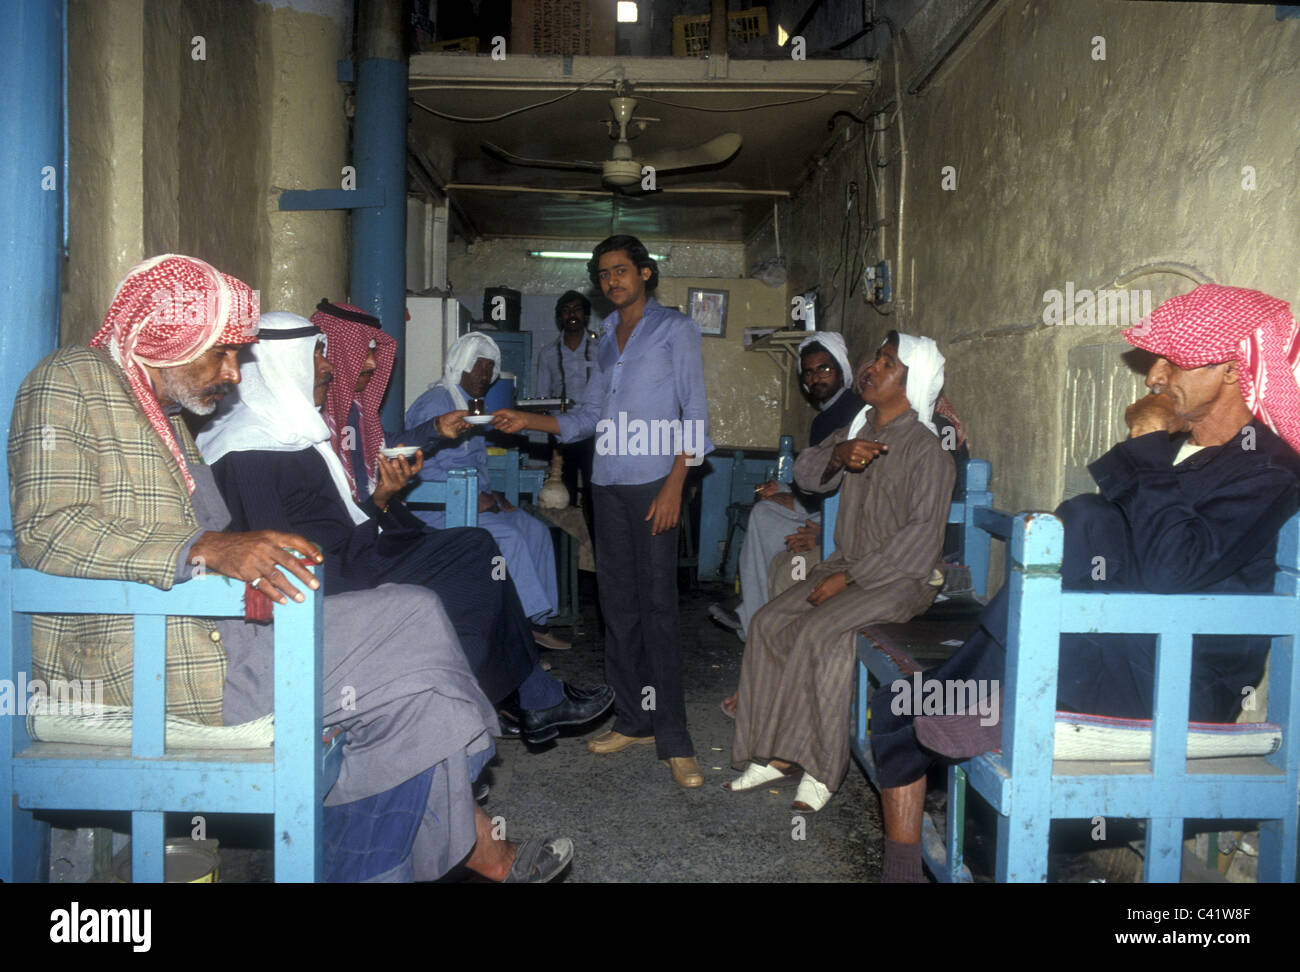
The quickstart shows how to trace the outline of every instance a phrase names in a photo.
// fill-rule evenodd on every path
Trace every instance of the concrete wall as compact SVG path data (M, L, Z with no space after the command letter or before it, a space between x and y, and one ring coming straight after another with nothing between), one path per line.
M722 289L729 292L728 318L724 338L704 337L703 353L713 439L719 446L775 448L780 433L775 431L780 417L780 374L776 366L762 353L744 351L743 328L779 326L784 317L785 291L768 287L755 279L742 279L744 248L741 244L679 243L649 243L652 253L667 253L669 259L661 264L657 298L666 305L685 309L690 287ZM529 250L591 251L599 240L493 238L467 245L455 240L450 247L448 275L453 293L480 317L484 288L509 285L527 297L545 297L552 301L571 288L593 296L593 324L610 311L608 305L593 292L583 261L529 258ZM536 332L534 348L555 336L549 303L540 324L524 326Z
M996 9L917 96L901 95L901 112L883 114L875 140L860 126L780 214L781 249L789 264L791 293L820 282L826 292L837 263L847 186L856 181L869 224L885 220L860 246L863 261L893 260L900 293L885 315L863 302L861 290L847 301L842 327L855 358L894 327L934 336L948 357L948 393L969 426L974 455L993 460L995 499L1004 509L1052 508L1063 493L1063 445L1077 418L1061 407L1068 355L1075 348L1120 340L1117 326L1043 326L1045 291L1105 287L1126 274L1156 301L1190 289L1197 275L1269 292L1295 303L1300 294L1294 254L1300 249L1300 204L1295 195L1300 93L1300 20L1276 21L1273 6L1080 0L1071 3L1007 0ZM934 49L934 38L913 36L904 28L897 67L903 86ZM746 265L774 254L771 226L748 242ZM900 99L891 55L872 108ZM942 189L943 166L956 167L956 190ZM869 145L881 189L877 196L864 158ZM1153 264L1184 264L1180 273L1152 272ZM1253 166L1254 189L1242 170Z
M718 447L761 448L776 449L779 437L781 382L787 380L774 362L764 353L744 350L743 333L745 327L769 327L784 314L784 294L754 279L679 278L661 276L656 297L661 303L688 312L688 290L694 288L726 290L729 295L724 337L702 337L702 353L710 416L710 436Z
M558 250L590 253L600 240L570 240L522 238L489 238L468 245L462 238L449 243L448 277L452 293L478 312L482 293L487 287L509 286L526 295L559 295L572 288L594 296L583 261L532 258L527 253L534 250ZM659 270L679 277L740 277L744 271L744 247L738 243L691 243L658 242L647 245L652 253L669 255Z
M343 93L335 78L335 63L349 52L351 4L341 0L300 0L270 4L239 0L71 0L69 5L70 251L62 313L62 342L83 343L98 329L117 283L134 262L160 252L181 252L201 257L262 291L262 308L308 312L321 296L344 294L347 281L346 214L277 212L278 189L337 187L341 166L347 163L348 132ZM196 59L195 37L202 37L205 59Z

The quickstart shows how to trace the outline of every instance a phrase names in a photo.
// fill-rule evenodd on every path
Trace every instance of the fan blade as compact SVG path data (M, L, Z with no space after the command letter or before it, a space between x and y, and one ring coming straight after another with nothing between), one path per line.
M641 157L642 164L653 167L657 172L662 172L717 164L727 161L741 148L742 136L736 133L724 133L704 143L690 148L675 150L666 150L649 157Z
M578 160L567 161L532 159L513 154L490 142L484 141L480 143L483 150L511 164L520 166L581 171L600 171L603 163Z

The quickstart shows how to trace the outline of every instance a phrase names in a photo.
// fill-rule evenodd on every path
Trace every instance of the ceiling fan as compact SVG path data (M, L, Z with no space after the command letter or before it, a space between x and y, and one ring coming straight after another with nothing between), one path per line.
M528 167L583 171L599 171L606 186L617 191L628 192L640 191L649 169L656 176L666 172L717 165L726 162L740 150L742 139L738 133L724 133L698 145L686 148L661 150L653 153L635 154L628 141L644 132L650 123L660 119L634 115L638 99L623 94L621 90L608 102L614 119L605 121L612 139L617 129L617 140L608 159L603 161L533 159L519 156L487 141L480 143L484 150L510 164Z

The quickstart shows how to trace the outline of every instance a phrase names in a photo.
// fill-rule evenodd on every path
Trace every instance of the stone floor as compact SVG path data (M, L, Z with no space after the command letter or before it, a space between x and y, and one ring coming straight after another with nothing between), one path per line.
M650 746L636 746L617 754L600 756L589 753L584 743L610 726L612 716L541 749L519 743L502 743L488 772L492 791L484 807L491 816L504 818L508 838L565 834L576 843L575 860L566 879L579 882L632 881L747 882L876 880L880 870L879 802L855 767L831 803L819 813L797 814L791 811L792 790L731 795L720 786L738 774L729 766L733 723L720 712L719 703L738 683L743 645L733 633L707 620L707 606L728 593L722 586L683 594L682 612L688 720L706 783L692 791L677 786ZM556 676L586 687L602 680L603 653L594 611L589 609L573 651L544 653Z

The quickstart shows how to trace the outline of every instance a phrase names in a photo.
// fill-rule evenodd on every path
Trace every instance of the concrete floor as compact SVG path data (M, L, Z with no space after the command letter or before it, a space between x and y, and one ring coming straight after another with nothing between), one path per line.
M689 791L677 786L650 746L636 746L617 754L596 756L584 744L610 727L613 715L540 749L502 742L488 778L492 791L484 807L490 816L505 818L507 838L515 839L541 835L566 835L575 841L575 860L565 880L585 882L683 882L872 881L879 878L881 844L878 800L855 766L829 805L818 813L799 815L790 810L793 790L732 795L720 786L738 774L729 766L733 723L722 714L718 704L738 683L743 647L735 635L707 619L707 606L729 592L721 585L682 595L688 720L706 785ZM556 676L586 687L602 680L603 652L591 594L584 586L585 624L572 652L544 652Z

